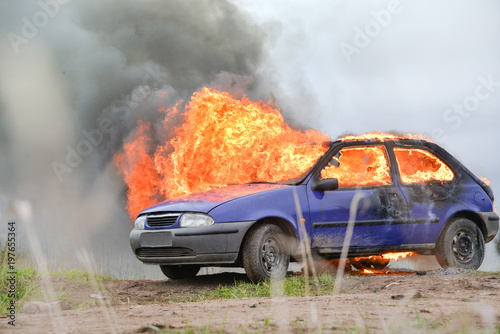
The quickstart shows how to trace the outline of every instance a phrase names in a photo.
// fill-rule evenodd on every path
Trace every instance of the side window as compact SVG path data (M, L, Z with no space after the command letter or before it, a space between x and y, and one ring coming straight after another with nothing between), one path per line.
M433 154L422 149L394 147L394 151L398 165L401 179L404 184L411 184L432 181L449 181L453 179L454 175L453 171L441 160Z
M374 186L391 184L391 180L388 162L385 147L381 145L373 146L348 147L341 149L337 155L333 157L329 164L321 171L321 179L333 178L337 178L339 183L340 188L360 186Z

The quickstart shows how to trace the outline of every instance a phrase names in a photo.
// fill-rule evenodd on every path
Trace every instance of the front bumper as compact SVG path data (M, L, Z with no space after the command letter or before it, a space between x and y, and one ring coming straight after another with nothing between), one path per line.
M192 228L180 228L145 230L132 230L130 237L130 241L132 249L137 258L141 261L148 264L173 264L177 265L190 264L212 265L217 264L229 264L233 263L237 260L240 248L243 238L250 227L255 222L251 221L248 222L217 223L211 226Z
M498 233L499 229L499 217L495 212L489 211L491 212L479 212L479 214L483 220L486 232L485 235L485 242L488 242L494 239L495 235Z

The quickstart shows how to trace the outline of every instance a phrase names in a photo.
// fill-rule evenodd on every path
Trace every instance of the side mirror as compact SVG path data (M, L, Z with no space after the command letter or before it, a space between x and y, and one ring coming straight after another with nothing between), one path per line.
M315 181L312 183L312 187L311 187L313 191L329 191L338 189L339 185L338 183L338 179L334 178L329 178L331 179L326 179Z

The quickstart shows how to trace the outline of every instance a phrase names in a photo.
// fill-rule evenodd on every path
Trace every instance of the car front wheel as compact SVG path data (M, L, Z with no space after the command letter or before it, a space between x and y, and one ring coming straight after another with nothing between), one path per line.
M458 218L451 221L445 225L437 242L435 250L435 255L438 262L443 268L452 267L456 267L468 269L477 269L481 264L485 255L485 246L484 237L478 226L470 220L465 218Z
M242 252L243 265L248 277L255 283L271 279L276 280L282 280L286 275L290 260L290 256L286 246L286 240L284 232L277 225L266 224L258 227L250 232L243 245Z
M196 265L160 265L161 270L165 276L171 279L179 279L195 277L198 273L201 267L202 266Z

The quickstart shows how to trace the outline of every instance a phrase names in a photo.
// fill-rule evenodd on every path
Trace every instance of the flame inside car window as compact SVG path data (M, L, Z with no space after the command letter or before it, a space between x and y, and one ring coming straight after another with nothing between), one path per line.
M399 168L401 178L403 183L409 184L432 181L449 181L453 179L454 174L450 168L446 164L433 154L425 150L412 148L403 148L395 147L394 151Z
M337 178L339 182L339 187L343 188L347 187L385 185L391 184L391 179L389 171L389 167L384 147L379 145L377 146L348 147L341 150L332 160L321 172L322 179L333 178Z

